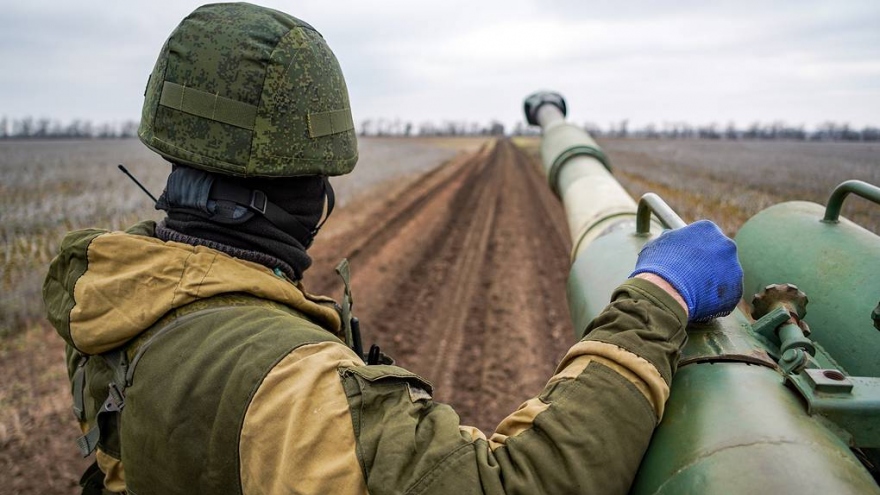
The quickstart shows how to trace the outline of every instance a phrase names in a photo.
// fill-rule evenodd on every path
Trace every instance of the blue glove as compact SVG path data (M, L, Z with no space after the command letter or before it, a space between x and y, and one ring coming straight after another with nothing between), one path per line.
M733 241L726 237L715 224L707 220L701 220L680 229L665 231L656 239L646 244L642 249L631 277L641 273L653 273L663 278L681 295L688 307L690 321L706 321L729 314L735 307L741 297L743 272L736 255L736 246Z

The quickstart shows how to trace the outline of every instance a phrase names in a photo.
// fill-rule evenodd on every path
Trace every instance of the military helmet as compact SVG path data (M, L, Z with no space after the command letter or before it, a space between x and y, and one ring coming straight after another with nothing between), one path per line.
M138 135L143 143L170 161L217 174L247 177L287 177L317 175L329 176L350 173L357 160L357 143L347 90L338 61L320 34L309 24L282 12L246 3L204 5L186 17L172 33L163 47L148 82Z

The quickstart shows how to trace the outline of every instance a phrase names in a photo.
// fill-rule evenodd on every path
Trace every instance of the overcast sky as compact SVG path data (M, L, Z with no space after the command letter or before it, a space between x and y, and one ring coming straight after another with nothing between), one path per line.
M567 97L571 120L602 125L629 118L631 125L685 121L696 124L734 121L739 125L778 120L811 126L829 120L858 126L880 125L880 1L678 1L496 0L450 0L426 2L414 0L310 0L281 2L265 0L261 3L307 20L323 34L341 62L349 86L355 119L380 118L420 121L466 120L484 122L497 118L509 125L521 118L521 98L539 88L557 89ZM202 2L183 0L120 1L2 0L0 15L0 115L119 121L138 118L144 86L160 46L180 20Z

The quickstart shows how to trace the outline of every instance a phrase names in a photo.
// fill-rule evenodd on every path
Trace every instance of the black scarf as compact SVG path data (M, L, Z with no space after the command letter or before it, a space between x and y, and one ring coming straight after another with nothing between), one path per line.
M301 232L286 232L259 213L239 204L223 200L209 200L207 195L217 181L227 181L251 190L263 191L267 199L295 218L308 231L312 231L319 223L323 214L328 185L323 177L313 176L285 178L230 178L175 165L166 187L156 207L167 212L167 218L157 226L156 235L163 240L205 246L241 259L249 260L280 271L292 280L301 280L304 272L312 263L306 251L312 240Z

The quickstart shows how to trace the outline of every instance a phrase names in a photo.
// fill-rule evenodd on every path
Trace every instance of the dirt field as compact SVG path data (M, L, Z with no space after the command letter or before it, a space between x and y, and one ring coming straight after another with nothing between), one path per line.
M414 187L391 192L381 204L366 205L350 223L328 234L313 250L317 265L307 278L309 290L337 295L342 288L331 268L337 259L348 257L352 263L355 309L367 342L376 341L404 366L434 382L437 400L453 403L464 422L489 431L523 401L539 391L572 341L564 290L570 246L561 208L544 183L530 158L506 140L450 162L419 180Z
M305 275L309 290L338 297L342 287L332 269L342 256L352 261L355 314L361 318L365 344L377 343L400 363L434 382L437 399L453 404L465 423L491 431L500 419L539 389L573 339L565 298L569 243L562 212L537 171L535 139L522 141L525 153L504 140L496 145L483 141L381 140L365 142L368 152L355 175L333 184L348 200L325 227L311 251L316 264ZM87 463L78 458L72 441L76 433L62 359L62 343L39 318L38 285L61 231L93 224L119 228L146 214L155 214L123 176L107 178L81 158L80 173L54 172L50 165L35 167L43 172L19 171L0 147L0 214L5 222L0 237L4 256L0 320L26 325L0 338L0 484L10 494L75 493L75 481ZM826 145L807 143L732 143L613 140L601 143L610 156L619 179L634 196L649 190L661 193L686 220L711 217L732 234L749 215L774 202L802 197L823 203L834 184L855 177L880 183L879 150L868 145ZM161 189L161 174L146 155L139 157L131 168L156 192ZM856 220L875 225L880 217L877 206L854 200L849 211ZM23 156L39 150L45 164L57 163L71 148L43 149L12 147ZM103 191L129 189L123 201ZM19 320L9 316L10 307L24 314Z

